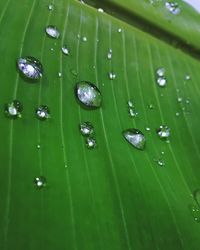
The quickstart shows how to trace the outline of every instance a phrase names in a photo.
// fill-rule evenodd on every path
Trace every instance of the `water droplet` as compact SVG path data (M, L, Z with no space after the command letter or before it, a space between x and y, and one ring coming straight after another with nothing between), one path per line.
M101 8L98 8L98 12L104 13L103 12L105 11Z
M132 145L136 148L140 150L143 150L144 149L146 140L144 135L140 130L136 129L126 129L128 130L123 131L123 135L126 140Z
M154 109L154 105L153 104L149 104L148 107L150 110Z
M102 101L102 97L100 92L98 88L93 84L87 81L82 81L76 84L76 95L78 99L81 103L87 107L94 108L99 108L101 105Z
M175 2L169 1L165 3L165 6L168 11L172 14L176 15L180 13L180 11L181 11L177 2Z
M110 60L112 57L112 49L110 49L107 55L107 58Z
M62 77L62 73L60 71L58 74L59 77Z
M126 103L128 103L128 112L130 117L135 117L139 114L138 113L135 108L134 103L130 100Z
M165 74L165 69L163 68L159 68L156 70L156 74L161 77L163 77Z
M166 153L163 151L161 151L161 154L164 155Z
M118 32L121 33L122 31L122 29L120 28L118 28Z
M193 217L195 222L200 223L200 213L199 206L195 205L189 205L189 209L192 216Z
M92 149L96 147L97 145L95 138L91 137L87 137L86 140L86 144L87 148Z
M181 115L180 114L179 112L175 112L177 113L175 114L177 117Z
M46 105L40 105L36 110L36 116L38 119L43 121L49 118L50 118L50 114L49 109Z
M167 79L164 77L158 77L157 80L157 84L161 87L165 87L167 83Z
M178 97L177 100L179 103L182 102L182 97Z
M83 36L82 39L83 42L87 42L87 37L85 36Z
M56 27L52 25L48 25L50 26L47 26L45 30L47 35L52 38L58 39L60 35L60 33Z
M70 71L74 76L78 76L78 72L77 74L76 70L72 69Z
M165 139L169 137L170 135L170 128L169 128L166 126L161 126L156 130L159 137L163 139Z
M108 76L110 80L114 80L116 78L116 74L112 72L110 72L109 71Z
M37 144L37 149L40 149L41 147L41 145L39 144Z
M190 102L189 98L188 100L187 98L185 102L187 103L185 104L187 104L191 103Z
M64 55L69 55L70 53L70 52L66 45L65 45L62 47L62 51Z
M185 75L185 80L187 80L187 81L191 79L191 76L189 75Z
M43 176L38 176L40 177L36 177L34 180L34 182L37 187L37 188L41 188L45 187L47 182L45 177Z
M94 130L93 125L89 122L84 122L80 124L80 131L82 135L87 136L93 134Z
M4 111L7 117L12 118L21 118L21 113L23 109L23 107L21 103L17 100L15 100L10 103L5 104Z
M150 131L150 127L146 127L145 129L146 131Z
M163 166L165 166L165 163L163 159L158 159L157 162L158 165L162 167Z
M54 51L54 48L50 48L51 51Z
M17 66L19 70L22 74L24 76L28 78L33 80L37 80L41 78L43 73L43 69L42 65L39 60L33 57L29 56L26 57L17 59Z
M48 8L50 11L54 10L54 8L53 4L49 4L48 7Z

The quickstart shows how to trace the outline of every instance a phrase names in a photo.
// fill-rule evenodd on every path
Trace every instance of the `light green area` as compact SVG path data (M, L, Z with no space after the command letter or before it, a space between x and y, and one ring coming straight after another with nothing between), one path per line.
M198 212L193 213L192 208L198 206L192 194L200 185L200 137L199 128L200 116L199 101L200 91L199 62L189 56L114 18L73 0L53 1L55 8L52 12L47 9L50 1L38 0L0 0L0 49L1 53L0 62L1 67L0 80L1 84L0 99L2 110L0 114L0 136L1 140L0 153L0 250L7 250L159 250L198 250L200 243L200 224L193 218L200 216ZM84 110L75 100L74 87L77 82L86 80L95 83L101 91L103 99L102 108L95 110ZM44 75L40 83L32 84L25 82L19 75L16 69L16 59L21 56L35 56L43 63ZM129 128L137 128L144 133L147 141L145 151L140 151L131 146L122 136L122 131ZM83 137L79 132L79 124L83 121L89 121L94 125L98 147L92 150L86 148ZM23 103L24 109L21 119L13 120L6 118L3 112L3 105L17 98ZM40 105L46 105L50 108L51 118L47 121L40 121L34 116L35 108ZM165 88L159 88L156 83L155 70L159 67L165 67L168 84ZM160 140L155 131L162 124L168 125L171 129L170 144ZM47 37L44 30L46 25L56 25L62 34L58 41ZM47 186L39 191L33 183L35 177L42 175L47 178ZM136 118L129 118L127 102L132 99L139 114ZM63 54L60 49L65 43L71 51L69 57ZM160 168L156 161L161 157L166 165ZM111 71L117 74L113 81L107 77ZM112 49L112 60L107 59L108 49ZM184 81L185 75L190 75L192 80ZM177 97L182 97L183 101L178 104ZM149 104L155 106L152 110L148 108ZM150 127L151 131L146 131L145 127ZM81 39L87 37L86 43ZM62 71L62 77L57 76ZM123 29L120 34L118 28Z

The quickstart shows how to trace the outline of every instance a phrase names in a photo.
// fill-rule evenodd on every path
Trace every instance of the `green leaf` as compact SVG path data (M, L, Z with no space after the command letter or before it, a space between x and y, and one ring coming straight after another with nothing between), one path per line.
M118 11L112 13L110 6L107 13L98 12L95 8L74 0L47 1L27 0L16 1L12 0L0 0L1 87L0 96L2 110L0 114L1 138L0 155L1 159L0 176L0 233L0 245L2 250L45 250L75 250L122 250L177 249L194 250L199 249L200 241L199 183L200 143L199 124L200 120L199 101L200 92L199 79L198 43L199 33L195 35L193 31L193 23L197 27L199 17L186 4L178 16L173 16L173 24L167 30L165 16L154 18L156 10L145 1L125 1L119 5L118 1L109 1L112 8L118 4ZM103 102L101 109L92 110L84 109L77 101L75 94L75 84L80 81L88 81L94 83L101 91ZM16 60L22 56L33 56L41 61L44 69L43 77L38 83L32 83L22 78L16 67ZM145 134L146 146L144 150L138 150L124 139L122 132L128 129L137 129ZM80 123L86 121L93 123L97 147L89 150L79 130ZM4 105L15 99L19 100L23 105L22 117L13 120L5 116ZM44 121L36 119L35 110L39 105L48 105L51 118ZM161 89L156 82L156 70L162 66L165 70L167 85ZM52 39L45 34L46 25L55 25L61 32L59 39ZM160 139L155 130L162 125L169 126L171 134L168 141ZM182 15L190 16L187 32L179 26ZM43 175L47 182L43 188L37 188L33 179ZM129 117L127 101L133 101L137 117ZM175 41L181 41L177 47L166 40L166 35L172 31ZM146 6L145 21L152 28L148 30L137 24L144 20L144 14L141 10ZM136 23L123 18L124 9L128 9ZM69 48L70 54L65 56L61 50L63 44ZM158 24L160 37L156 36L153 23ZM109 72L116 74L115 79L110 80ZM112 59L106 58L112 48ZM50 2L54 7L53 11L48 9ZM107 10L104 0L101 7ZM140 17L137 20L133 7ZM159 7L162 14L164 7ZM185 76L191 76L188 81ZM191 40L191 45L186 44Z

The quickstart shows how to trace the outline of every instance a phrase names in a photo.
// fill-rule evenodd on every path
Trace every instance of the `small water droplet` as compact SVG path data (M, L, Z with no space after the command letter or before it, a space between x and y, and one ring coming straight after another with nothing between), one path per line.
M175 114L177 117L181 115L180 114L179 112L175 112L177 113Z
M45 30L47 35L52 38L58 39L60 35L60 33L58 29L56 29L58 28L52 25L48 25L50 26L47 26Z
M17 59L17 66L19 70L22 74L24 76L30 79L35 80L39 80L42 76L43 72L43 68L42 65L39 60L33 57L29 56L26 57Z
M164 77L158 77L157 80L157 84L161 87L165 87L167 83L167 79Z
M150 131L150 127L146 127L145 129L146 131Z
M46 186L47 182L45 177L43 176L38 176L40 177L36 177L34 180L34 182L37 187L38 188L42 188Z
M118 32L121 33L122 31L122 29L120 28L118 28Z
M93 137L87 137L86 140L86 145L88 149L92 149L96 147L97 146L96 139Z
M126 140L132 145L136 148L140 150L143 150L145 146L146 140L144 135L140 130L136 129L126 129L128 130L123 131L123 135Z
M61 50L62 50L62 51L64 55L69 55L70 53L70 52L66 45L64 45Z
M77 82L75 90L76 94L77 97L80 102L87 107L92 108L99 108L101 105L102 101L102 97L100 92L98 88L93 84L87 81L82 81L78 83Z
M139 114L138 113L135 108L134 103L130 100L127 102L128 106L128 112L130 117L135 117Z
M165 163L163 159L158 159L157 162L158 165L162 167L165 166Z
M195 222L200 223L200 213L199 206L195 205L189 205L189 209L192 216L193 217Z
M50 48L51 51L54 51L54 48Z
M191 76L189 75L185 75L185 80L187 81L191 79Z
M17 101L19 100L15 100L10 103L5 104L4 110L5 114L7 117L16 119L17 118L21 118L21 113L23 109L23 107L21 103L22 102Z
M116 78L116 74L112 72L110 72L109 71L108 76L110 80L114 80Z
M161 154L164 155L166 153L163 151L161 151Z
M159 68L156 70L156 74L161 77L163 77L165 74L165 68Z
M98 8L98 12L104 13L103 12L105 11L101 8Z
M39 144L37 144L37 149L40 149L41 147L41 145Z
M165 139L169 137L170 135L170 128L169 128L166 126L161 126L156 130L159 137L163 139Z
M82 39L83 42L87 42L87 37L85 36L83 36Z
M134 105L132 101L130 99L128 102L128 107L132 108L133 106L134 108Z
M49 118L50 118L50 114L48 106L44 105L40 105L36 110L36 116L38 119L43 121Z
M188 99L186 99L185 103L188 104L190 104L190 100Z
M48 6L48 10L52 11L53 9L54 11L54 7L53 4L49 4Z
M110 60L112 57L112 49L110 49L107 55L107 58Z
M60 72L58 72L58 77L62 77L62 73Z
M154 105L153 104L149 104L148 107L151 111L152 110L154 109Z
M177 2L176 2L169 1L165 3L165 6L168 11L172 14L176 15L180 13L180 11L181 11L179 6Z
M177 100L179 103L182 102L182 97L178 97Z
M72 69L70 71L74 76L78 76L78 72L77 74L76 70Z
M80 131L82 135L87 136L93 134L94 130L94 129L93 125L89 122L84 122L80 124Z

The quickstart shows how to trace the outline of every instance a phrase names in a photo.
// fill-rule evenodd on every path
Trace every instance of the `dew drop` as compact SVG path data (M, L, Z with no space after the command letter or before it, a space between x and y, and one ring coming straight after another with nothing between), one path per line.
M164 77L158 77L157 80L157 84L161 87L165 87L167 83L167 79Z
M151 110L155 109L154 108L154 105L152 104L148 104L148 108Z
M64 55L69 55L70 53L70 52L66 45L64 45L61 50L62 50L62 51Z
M166 126L161 126L156 130L158 135L161 139L167 139L170 135L170 128L169 128Z
M47 26L45 30L47 35L52 38L58 39L60 35L60 33L56 27L52 25L48 25L50 26Z
M122 31L122 29L120 28L118 28L118 33L121 33Z
M104 11L102 8L98 8L98 12L103 13Z
M97 146L96 139L93 137L87 137L86 140L86 145L88 149L92 149L96 147Z
M41 147L40 143L39 145L38 143L36 147L38 148L36 149L38 149L42 148Z
M199 206L195 205L189 205L189 209L192 216L193 217L195 222L200 223L200 213Z
M163 77L165 74L165 69L163 68L158 68L156 71L157 76Z
M178 97L177 100L180 104L182 101L182 97Z
M180 12L181 11L177 2L176 2L169 1L165 3L165 6L166 8L171 14L178 15Z
M62 77L62 73L60 72L58 72L58 77Z
M34 182L37 188L41 188L45 187L47 182L45 177L43 176L38 176L40 177L36 177L34 180Z
M176 117L180 116L180 113L178 112L176 112L175 116L176 114Z
M48 119L49 117L50 119L50 115L49 108L45 105L40 105L36 110L36 116L38 119L43 121Z
M77 97L80 102L81 103L87 107L92 108L99 108L101 105L102 101L102 97L100 92L98 88L93 84L87 81L82 81L76 84L75 92Z
M83 42L87 42L87 37L85 36L83 36L82 39Z
M28 78L33 80L37 80L41 78L43 73L43 69L42 65L39 60L33 57L29 56L21 58L20 57L17 61L17 66L20 72L24 76Z
M48 6L48 10L52 11L53 9L54 11L54 7L53 4L49 4Z
M114 80L116 78L116 74L112 72L110 72L109 71L108 76L110 80Z
M94 130L94 129L93 125L89 122L84 122L80 124L80 130L81 134L85 136L89 136L89 135L93 134Z
M165 166L165 163L163 159L158 159L157 162L158 165L162 167Z
M10 103L5 104L4 109L5 115L10 118L16 119L17 118L21 118L21 113L23 109L23 107L21 103L22 102L17 101L19 100L15 100Z
M140 150L143 150L144 149L146 140L144 135L140 130L136 129L126 129L128 130L123 131L123 135L126 140L132 145L136 148Z
M150 131L150 127L146 127L145 129L146 131Z
M112 49L110 49L107 55L107 58L110 60L112 57Z

